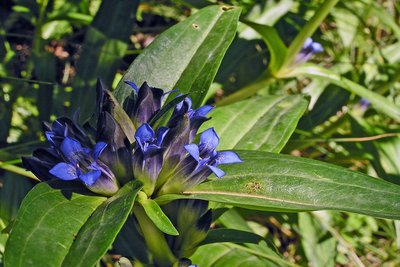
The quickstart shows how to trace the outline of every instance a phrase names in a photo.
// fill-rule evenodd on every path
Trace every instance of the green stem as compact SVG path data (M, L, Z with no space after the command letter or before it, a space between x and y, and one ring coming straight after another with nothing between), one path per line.
M49 0L44 0L41 5L40 8L39 14L35 27L34 37L32 51L33 49L33 53L39 54L40 53L41 43L42 28L44 21Z
M329 13L333 7L337 4L339 0L326 0L321 6L315 13L313 17L310 20L302 29L297 35L289 47L287 55L284 63L282 69L290 65L294 60L296 56L302 48L307 38L311 36L316 30Z
M148 217L143 209L140 205L136 204L133 208L134 215L135 215L138 221L144 237L147 247L154 257L154 261L160 266L172 266L177 260L170 249L168 245L164 235L154 224Z
M243 100L255 94L259 91L266 88L269 85L275 81L276 80L272 76L267 74L267 75L251 84L222 99L221 101L217 102L217 106L222 106L230 104L239 101Z

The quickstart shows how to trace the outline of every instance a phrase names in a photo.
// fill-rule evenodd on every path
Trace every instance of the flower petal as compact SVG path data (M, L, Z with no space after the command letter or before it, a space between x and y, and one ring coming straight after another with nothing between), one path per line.
M78 178L77 173L77 169L73 165L65 163L66 162L63 162L56 164L53 168L49 170L50 173L60 179L65 180L73 180Z
M83 181L86 185L91 186L94 184L101 175L101 171L99 170L94 170L89 172L88 172L79 176L79 179Z
M184 146L186 150L195 160L199 162L200 159L199 154L199 149L197 145L195 144L189 144Z
M312 38L308 37L304 43L303 48L303 49L307 49L311 44L312 46L313 41Z
M204 117L215 107L210 105L209 105L206 105L202 106L196 110L195 111L193 116L196 117Z
M157 131L157 145L160 146L161 146L161 145L166 134L168 133L169 129L168 127L160 127Z
M130 81L124 81L124 82L133 88L136 92L137 94L139 90L139 89L136 84Z
M225 174L225 172L218 168L210 165L208 165L208 168L219 178L223 177Z
M51 131L47 131L44 133L47 140L54 146L55 146L55 143L53 139L55 137L55 133Z
M67 126L63 124L63 123L58 120L55 120L52 124L52 130L56 135L61 136L66 136L67 130Z
M319 53L324 51L324 50L321 44L316 42L315 42L313 43L312 44L312 49L313 53Z
M145 123L143 125L138 128L135 134L135 138L137 142L143 151L145 150L144 144L147 142L149 142L154 136L154 131L150 126L149 124Z
M154 137L155 133L154 131L149 124L145 123L143 125L138 128L135 134L135 139L137 136L141 140L145 142L147 142L151 140Z
M138 94L137 104L137 109L135 110L134 119L138 125L145 123L161 108L162 98L164 91L160 89L151 87L145 82L144 82L140 88Z
M83 149L80 143L74 139L67 137L62 141L60 148L62 152L67 159L72 162L76 162L78 159L78 153L83 152Z
M98 158L106 147L107 147L107 143L103 142L98 142L94 147L91 152L92 156L96 161Z
M208 154L215 150L219 143L219 138L213 128L209 128L201 134L200 138L200 142L199 147L201 153L205 153Z
M218 152L215 159L217 164L225 164L238 163L243 162L240 158L235 152L230 151L227 151L223 152Z

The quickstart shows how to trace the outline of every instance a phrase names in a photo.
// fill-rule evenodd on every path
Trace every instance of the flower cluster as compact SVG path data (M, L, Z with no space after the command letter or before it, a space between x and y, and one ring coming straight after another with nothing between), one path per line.
M104 89L102 83L98 81L97 90L97 110L92 119L92 123L88 122L82 126L78 124L80 114L76 113L73 119L60 118L51 124L44 123L44 134L50 144L50 148L41 148L34 151L33 156L23 158L24 165L42 180L47 180L57 178L63 180L73 180L78 179L91 191L105 195L113 195L118 191L119 185L133 179L140 179L144 184L144 191L149 197L169 193L179 193L204 181L213 173L220 178L225 174L217 165L242 162L235 152L217 152L216 148L219 142L219 138L213 128L208 129L201 133L198 144L193 142L201 125L209 119L206 115L214 108L208 104L196 109L192 107L192 102L190 98L179 94L168 104L162 105L165 94L163 90L151 87L145 82L140 88L131 82L126 82L133 89L121 106L110 92ZM94 120L96 126L92 126Z

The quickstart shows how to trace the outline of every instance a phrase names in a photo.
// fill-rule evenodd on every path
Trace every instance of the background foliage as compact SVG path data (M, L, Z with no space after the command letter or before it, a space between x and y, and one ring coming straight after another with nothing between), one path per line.
M204 102L215 103L218 107L213 113L213 125L221 136L221 149L232 148L284 153L332 163L400 184L400 143L399 139L400 97L400 4L395 1L358 0L354 1L268 1L244 0L224 2L242 7L241 21L235 37L226 54L215 46L195 39L189 48L170 46L182 54L180 58L170 58L168 66L153 64L145 67L154 69L154 73L180 73L179 79L155 86L180 88L184 92L196 92L210 89L206 97L194 99L197 104ZM191 0L181 2L157 1L65 0L8 0L0 2L0 121L0 230L0 263L8 231L6 227L15 217L22 199L36 182L20 166L20 156L29 154L42 141L40 121L71 113L76 107L80 107L83 119L88 118L93 108L94 88L97 77L102 77L108 88L117 88L116 95L124 90L118 82L132 61L137 58L132 76L140 84L145 78L156 84L158 80L141 76L141 59L152 50L141 51L159 34L192 14L198 9L213 4L207 1ZM244 266L240 260L246 259L246 264L264 266L304 265L319 266L396 266L400 264L400 222L344 212L324 211L304 213L280 213L233 208L215 220L214 228L224 227L253 232L265 237L259 245L227 243L205 245L196 252L192 260L200 266ZM289 64L306 38L313 33L313 39L324 46L325 51L312 57L313 64L298 66ZM222 61L220 67L204 65L217 78L197 76L188 88L182 88L192 77L193 71L181 63L193 60L198 64L205 64L207 53L214 48L216 52L216 62ZM230 22L220 18L211 29L201 29L207 37L222 38L219 31ZM115 261L119 254L131 255L128 247L123 247L102 257L103 264ZM309 23L323 4L335 6L327 9L328 15L315 23ZM240 135L235 135L235 127L249 129ZM256 98L240 101L256 93ZM226 208L215 204L215 210ZM237 121L226 121L234 116Z

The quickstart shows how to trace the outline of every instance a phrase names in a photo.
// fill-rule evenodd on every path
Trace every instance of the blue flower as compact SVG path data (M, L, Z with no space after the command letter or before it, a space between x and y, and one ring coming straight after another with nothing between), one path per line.
M92 143L88 137L78 124L79 114L78 110L74 115L73 120L69 119L70 118L62 117L57 119L51 124L44 122L43 125L44 134L47 140L51 143L53 147L59 146L66 136L74 136L74 139L78 140L82 144L86 145L90 145Z
M219 143L219 138L213 128L210 128L202 133L200 137L200 141L199 145L193 144L186 145L185 148L193 159L195 159L198 163L195 169L192 173L192 177L193 176L202 171L208 168L210 172L211 171L219 178L223 177L225 174L221 169L217 168L218 165L223 164L238 163L243 162L236 153L230 151L222 152L216 152L215 150Z
M231 151L217 152L216 149L219 143L219 138L214 129L210 128L202 133L200 137L200 141L199 145L193 144L189 144L184 146L188 154L175 168L175 169L167 174L168 177L163 179L167 181L160 190L160 194L173 193L181 192L198 184L206 180L209 175L213 173L219 178L223 177L226 173L216 166L223 164L240 163L242 161L237 154Z
M162 100L165 92L161 89L150 87L145 81L139 89L134 83L129 81L124 82L129 85L133 88L133 95L131 98L132 102L134 102L129 105L125 105L129 108L124 109L130 117L137 128L143 123L147 123L156 112L161 108Z
M169 126L177 125L181 121L183 116L186 114L189 116L190 122L190 131L189 135L190 141L192 141L201 125L201 124L210 119L206 115L215 107L210 105L206 105L202 106L197 109L192 109L192 100L187 96L184 100L177 104L175 108L172 116L169 122Z
M97 86L97 105L96 114L92 117L98 120L95 126L87 122L82 129L78 123L78 112L75 113L73 120L66 118L59 118L51 124L47 123L43 125L45 135L52 147L36 150L31 157L23 157L24 165L44 181L55 178L66 180L80 179L91 191L106 195L113 195L119 188L118 181L123 184L132 179L141 180L144 184L143 191L149 196L171 193L181 192L204 181L213 173L220 179L225 173L217 166L224 164L242 162L236 153L228 151L217 153L216 148L220 140L212 128L205 131L201 134L199 144L192 143L201 125L210 118L206 116L214 107L210 105L206 105L193 109L191 100L188 96L178 103L176 99L166 105L162 110L162 100L165 93L160 89L151 87L145 82L140 88L131 82L125 82L133 88L131 94L124 100L123 107L116 101L111 92L107 91L99 80ZM156 120L152 120L156 114L160 114ZM92 140L98 140L95 145Z
M185 156L187 152L184 146L191 143L196 135L198 130L202 124L209 119L206 115L215 107L207 105L201 107L197 109L192 109L192 100L187 96L184 100L177 104L170 119L167 124L170 129L169 133L166 135L165 142L166 150L164 156L166 164L175 165L179 163ZM162 184L164 181L160 181Z
M133 173L135 178L141 180L144 184L144 190L147 194L151 194L153 192L157 178L163 164L163 152L165 148L162 145L165 136L168 132L169 129L166 127L160 127L156 133L149 124L145 123L140 127L137 130L135 134L136 144L135 151L133 155Z
M166 127L160 127L157 132L157 136L154 131L149 124L145 123L140 127L138 128L135 134L135 137L136 141L140 148L140 150L143 154L145 158L155 154L162 151L161 145L165 136L167 133L169 129Z
M98 160L99 156L106 147L106 143L102 142L98 142L93 149L89 149L82 146L77 140L67 137L65 137L58 148L62 154L62 158L66 161L57 164L48 171L56 177L63 180L71 180L80 179L91 191L107 195L113 195L118 189L118 185L113 174L105 164Z
M313 42L312 38L307 38L301 50L298 54L295 60L295 64L298 64L303 63L309 60L313 54L323 52L324 50L321 44L317 42Z
M370 101L366 100L368 99L362 98L361 99L358 103L358 105L363 112L365 112L371 104Z

